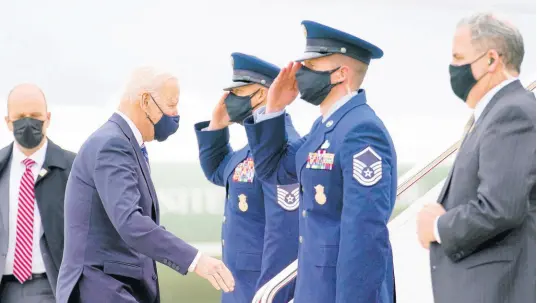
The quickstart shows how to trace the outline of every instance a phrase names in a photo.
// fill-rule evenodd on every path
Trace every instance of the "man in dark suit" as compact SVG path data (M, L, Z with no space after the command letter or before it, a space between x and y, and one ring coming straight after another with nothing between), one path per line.
M535 95L527 91L515 77L519 74L524 52L523 38L516 28L488 14L478 14L462 21L458 26L453 43L453 60L450 69L453 92L474 111L454 165L446 181L437 203L428 204L418 215L418 234L421 244L430 250L430 261L434 298L436 303L469 302L476 303L535 302L536 281L535 260L535 228L536 104Z
M14 133L14 142L0 150L0 297L2 303L55 303L54 293L64 247L63 225L64 213L63 208L64 192L75 154L63 149L47 138L46 134L50 119L44 95L37 86L30 84L22 84L15 87L9 94L6 120L9 130Z
M179 92L178 80L169 73L159 72L152 68L141 68L135 72L128 85L117 112L100 128L92 134L82 146L76 158L67 184L65 202L65 253L58 280L57 303L78 302L111 302L115 303L132 302L160 302L155 260L184 275L192 271L210 281L216 289L228 292L233 290L234 282L230 272L221 261L204 255L160 226L158 198L151 178L147 151L143 143L154 140L163 141L178 130L179 118L177 111Z

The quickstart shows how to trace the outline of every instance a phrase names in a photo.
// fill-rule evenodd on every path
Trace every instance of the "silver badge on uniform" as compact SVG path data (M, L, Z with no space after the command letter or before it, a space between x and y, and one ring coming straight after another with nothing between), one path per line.
M277 185L277 202L283 209L288 211L292 211L296 210L299 206L299 184L293 184L291 185Z
M353 156L353 176L361 185L368 186L372 186L379 182L382 178L382 158L370 147L368 147Z

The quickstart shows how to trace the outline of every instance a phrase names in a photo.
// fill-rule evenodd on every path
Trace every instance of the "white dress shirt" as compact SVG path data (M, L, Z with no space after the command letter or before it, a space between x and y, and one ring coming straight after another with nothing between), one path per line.
M141 133L132 120L120 111L116 111L116 113L120 116L126 121L134 135L140 147L141 148L144 142ZM199 251L198 252L188 269L189 272L193 272L195 269L201 255Z
M115 112L119 115L126 121L134 135L140 147L142 146L144 142L141 133L135 125L133 121L123 113L119 111L117 111Z
M474 125L475 125L486 107L497 93L503 88L509 84L517 80L519 78L510 78L505 80L496 86L486 93L476 105L473 112L474 118ZM441 241L438 229L438 221L440 217L439 215L435 220L434 225L434 235L437 242L441 244Z
M352 91L352 92L344 96L334 103L329 110L325 115L323 115L322 123L326 122L327 119L340 108L344 105L358 93L356 91ZM285 109L277 112L265 114L266 106L264 106L254 113L254 122L256 123L276 117L284 113Z
M35 163L31 168L35 183L42 168L45 158L48 141L46 141L42 147L29 157L23 154L14 143L13 146L9 184L9 216L8 247L5 266L4 275L12 275L13 271L15 252L17 219L19 200L19 193L21 180L27 167L22 162L27 158L32 159ZM34 203L33 244L32 255L32 273L37 274L46 272L46 271L40 248L40 239L43 234L41 218L37 203L35 200Z

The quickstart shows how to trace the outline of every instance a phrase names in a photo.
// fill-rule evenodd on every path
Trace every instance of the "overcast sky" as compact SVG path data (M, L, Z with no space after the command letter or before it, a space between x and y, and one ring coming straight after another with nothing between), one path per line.
M178 75L181 82L180 112L181 120L179 132L164 143L150 143L149 150L151 161L197 161L197 153L193 123L210 118L211 111L231 77L230 54L235 51L253 54L281 66L295 58L304 50L305 42L300 24L303 19L315 20L359 36L381 47L386 54L382 59L373 61L364 85L370 104L384 121L393 136L401 162L412 162L442 150L459 137L470 112L451 92L448 71L451 53L451 41L455 25L460 18L477 11L497 11L520 28L525 40L526 53L521 78L526 81L535 77L536 55L535 0L377 0L374 4L361 0L232 1L115 0L111 1L18 1L3 1L0 7L0 102L4 103L11 86L21 82L34 82L42 87L47 97L52 115L50 139L75 152L86 137L109 117L117 104L121 87L130 71L138 65L153 64L167 67ZM301 135L305 134L319 113L317 108L298 100L289 109ZM237 148L246 142L243 128L235 125L232 129L232 142ZM13 139L3 122L0 128L0 145L4 146ZM5 105L0 107L0 115L5 116Z

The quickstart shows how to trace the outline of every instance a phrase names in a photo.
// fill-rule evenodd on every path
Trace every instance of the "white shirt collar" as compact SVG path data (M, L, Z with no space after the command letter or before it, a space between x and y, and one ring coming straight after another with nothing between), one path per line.
M351 99L356 95L357 95L357 91L352 91L351 93L344 96L334 103L327 113L323 116L322 120L322 124L323 123L334 113Z
M482 97L480 101L476 104L474 111L474 121L477 121L482 114L487 105L488 105L494 96L503 88L509 84L517 80L519 78L510 78L506 80L505 80L493 88Z
M28 157L21 152L16 143L13 144L12 159L12 163L19 163L19 164L27 158L29 158L33 160L36 164L35 165L40 168L42 167L45 160L46 152L48 144L48 139L45 139L45 143L38 150Z
M116 111L116 113L122 117L127 123L131 129L140 147L141 146L142 146L144 142L141 133L132 121L132 120L123 113L119 111Z

